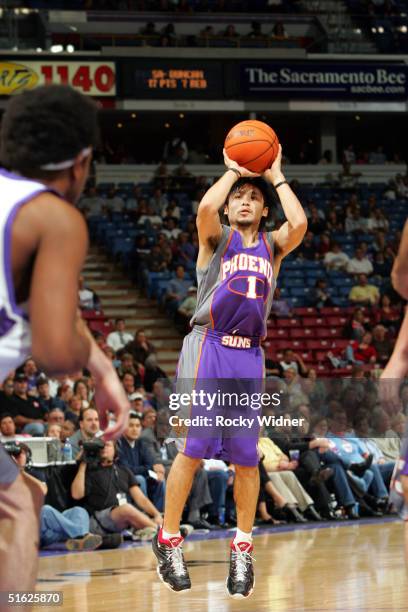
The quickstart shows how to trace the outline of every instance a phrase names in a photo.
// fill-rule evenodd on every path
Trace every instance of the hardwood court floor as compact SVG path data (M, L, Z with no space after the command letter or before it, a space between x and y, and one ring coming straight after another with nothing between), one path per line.
M408 612L407 575L403 558L403 525L399 522L365 524L354 524L338 527L266 533L254 537L256 564L256 589L249 600L234 600L225 595L225 579L228 568L228 540L218 539L186 542L184 547L193 585L192 590L179 595L172 593L158 581L150 546L109 551L66 555L41 558L38 590L62 590L64 594L63 612L125 612L129 611L164 612L233 612L237 611L256 612ZM59 607L40 608L57 612Z

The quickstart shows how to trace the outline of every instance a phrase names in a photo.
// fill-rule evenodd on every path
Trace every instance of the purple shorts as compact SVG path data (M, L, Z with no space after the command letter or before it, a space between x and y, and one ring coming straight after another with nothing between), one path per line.
M239 465L251 467L258 465L259 456L257 447L260 429L258 420L259 408L254 409L252 401L254 394L262 393L264 374L264 355L259 340L234 336L195 326L192 332L185 338L179 362L177 374L177 383L193 389L198 393L204 391L222 399L209 406L207 401L189 407L189 418L207 417L206 426L189 428L184 442L183 453L192 458L217 458ZM236 395L240 398L238 404L233 399ZM241 403L247 396L250 401ZM228 425L232 420L234 425Z
M395 507L401 519L408 522L408 503L405 498L400 476L408 477L408 439L406 438L403 445L401 457L396 463L393 476L391 481L390 492L390 500Z

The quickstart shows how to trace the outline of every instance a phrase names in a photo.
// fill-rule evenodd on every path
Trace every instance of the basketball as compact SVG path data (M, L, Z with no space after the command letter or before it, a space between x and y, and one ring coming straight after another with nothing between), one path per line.
M229 158L251 171L260 174L270 168L278 153L279 145L279 141L277 136L273 129L265 123L257 120L248 120L236 124L229 132L225 140L225 149Z

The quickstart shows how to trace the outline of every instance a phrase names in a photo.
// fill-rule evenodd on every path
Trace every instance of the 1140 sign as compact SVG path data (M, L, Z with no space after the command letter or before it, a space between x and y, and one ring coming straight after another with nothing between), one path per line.
M84 62L33 62L29 61L22 64L11 62L0 62L0 95L12 95L45 84L58 84L69 85L85 94L92 96L114 96L116 92L116 84L115 67L114 63Z

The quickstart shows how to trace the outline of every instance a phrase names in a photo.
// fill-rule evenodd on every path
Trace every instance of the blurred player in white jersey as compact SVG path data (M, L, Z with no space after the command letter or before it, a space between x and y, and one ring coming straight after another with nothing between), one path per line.
M2 119L0 149L0 382L31 354L41 369L53 376L72 373L84 368L89 369L96 380L96 402L103 426L107 425L107 410L114 412L117 418L115 427L105 433L106 440L119 436L127 424L128 401L111 362L98 347L78 314L78 279L86 256L88 241L86 224L74 205L78 201L88 177L92 154L98 135L96 106L93 102L70 88L62 86L45 86L18 95L10 100ZM20 471L0 445L0 593L33 590L35 586L38 553L39 515L42 503L42 493L36 481ZM9 610L3 601L0 610Z

